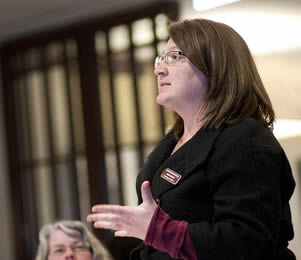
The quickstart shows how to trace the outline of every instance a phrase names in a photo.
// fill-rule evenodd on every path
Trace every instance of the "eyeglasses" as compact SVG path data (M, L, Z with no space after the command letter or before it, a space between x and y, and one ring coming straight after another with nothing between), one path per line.
M180 51L171 51L166 54L167 55L162 56L158 56L156 57L154 66L155 68L156 69L163 60L164 60L166 64L173 64L177 63L177 62L185 57L184 53Z
M73 252L78 254L81 253L90 252L90 248L88 244L83 242L73 242L72 244L68 245L55 245L52 249L51 247L49 256L55 257L56 256L60 256L64 255L68 247L70 247L71 248Z

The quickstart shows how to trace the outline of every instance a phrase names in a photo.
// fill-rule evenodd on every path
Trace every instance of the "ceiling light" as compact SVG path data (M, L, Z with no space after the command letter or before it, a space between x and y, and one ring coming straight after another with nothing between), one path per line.
M218 7L226 5L232 3L241 1L239 0L193 0L193 8L197 11L202 11Z
M224 23L232 27L234 30L238 32L247 43L253 55L266 55L277 52L282 52L296 49L299 50L301 46L301 34L296 33L301 26L301 16L286 15L279 13L272 13L246 10L240 11L221 10L218 12L210 12L202 14L202 18ZM190 17L188 13L185 17ZM196 16L191 15L194 19Z

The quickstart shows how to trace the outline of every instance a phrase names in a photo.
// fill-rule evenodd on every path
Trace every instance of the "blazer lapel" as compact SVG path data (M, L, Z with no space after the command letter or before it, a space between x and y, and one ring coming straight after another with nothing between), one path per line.
M164 193L178 185L181 185L181 182L185 180L185 178L189 177L195 168L205 162L213 146L215 141L223 129L217 129L206 131L204 129L200 129L195 135L176 152L161 164L161 166L158 170L158 167L155 175L154 175L151 183L152 191L154 198L160 197ZM171 181L168 180L161 177L161 175L167 168L176 173L174 174L180 174L180 180L175 184Z
M185 158L186 169L184 174L185 176L187 175L199 165L205 162L210 152L213 147L215 141L220 134L222 132L223 128L218 128L220 129L216 129L208 130L200 129L196 134L187 144L187 148Z
M151 183L152 191L154 198L160 197L162 193L163 193L174 187L180 183L181 183L183 176L184 171L185 173L185 160L183 155L185 155L185 147L181 147L178 151L168 158L161 166L156 173ZM165 170L170 170L176 174L180 175L180 180L175 184L174 184L166 179L164 179L161 175Z

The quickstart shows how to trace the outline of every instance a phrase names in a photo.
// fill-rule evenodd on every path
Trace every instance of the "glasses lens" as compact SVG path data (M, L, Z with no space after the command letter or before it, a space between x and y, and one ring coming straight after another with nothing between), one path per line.
M161 57L159 56L157 56L155 60L155 65L154 63L155 67L156 68L157 68L161 61Z

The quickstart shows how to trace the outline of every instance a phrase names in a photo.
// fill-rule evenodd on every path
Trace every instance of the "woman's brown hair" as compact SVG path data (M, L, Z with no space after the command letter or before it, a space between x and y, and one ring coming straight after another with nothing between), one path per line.
M180 22L172 22L169 26L169 34L172 39L194 66L204 73L208 81L208 89L204 101L205 114L202 118L204 123L203 127L207 129L218 128L224 124L234 124L246 118L251 117L261 122L267 128L272 129L275 117L271 102L262 82L248 46L239 34L229 26L224 24L204 19L193 19ZM178 114L175 113L175 122L173 128L174 134L178 138L183 134L183 121Z

